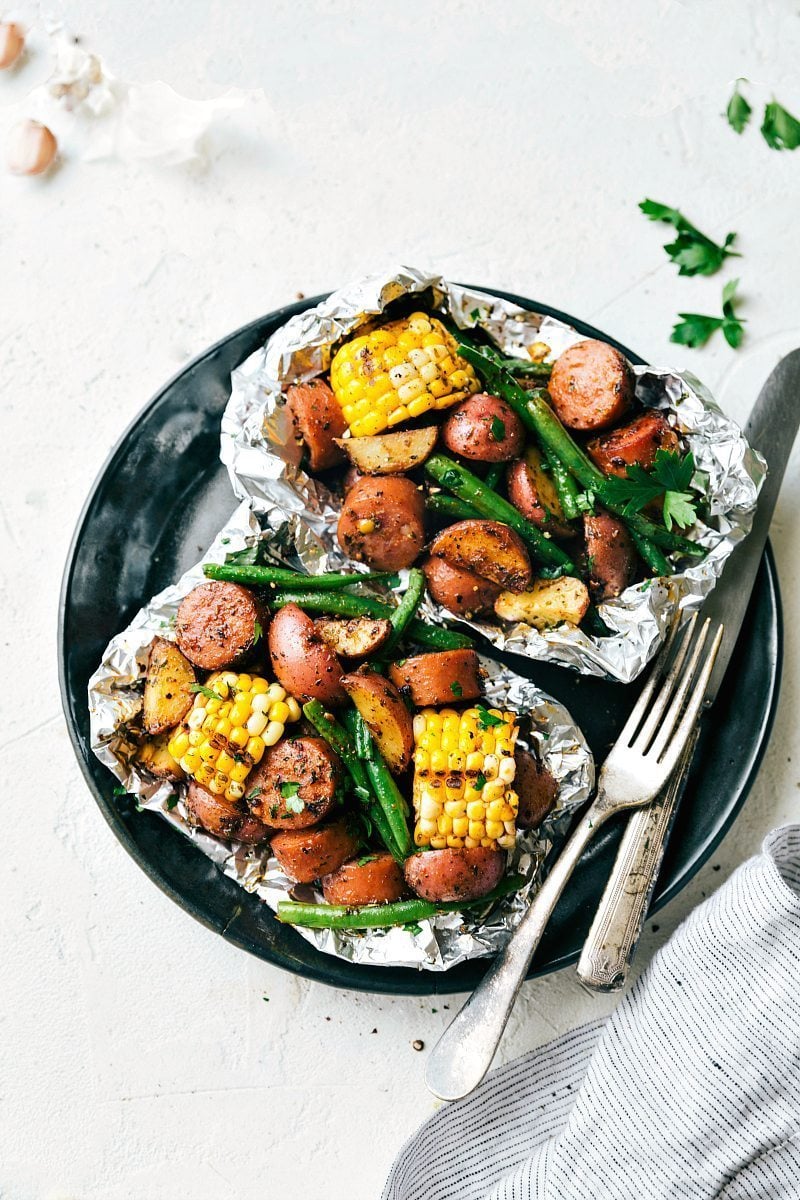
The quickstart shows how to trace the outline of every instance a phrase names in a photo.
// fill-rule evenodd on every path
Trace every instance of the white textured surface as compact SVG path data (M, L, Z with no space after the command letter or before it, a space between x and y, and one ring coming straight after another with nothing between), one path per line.
M342 994L283 975L209 934L153 888L115 841L86 790L70 751L57 693L54 632L60 571L79 508L108 449L155 388L188 358L233 328L295 295L327 289L392 257L433 264L453 277L505 287L584 315L655 362L692 366L736 417L744 418L761 381L782 352L800 343L797 204L800 155L770 153L754 128L739 140L720 119L733 77L746 74L799 112L800 15L784 3L514 3L504 8L469 2L385 4L174 0L168 5L72 0L58 11L125 79L164 79L191 97L216 95L230 85L264 88L267 100L201 171L67 162L50 178L34 182L0 175L2 453L4 846L0 864L0 1196L94 1200L220 1200L254 1194L360 1200L375 1196L396 1148L432 1107L412 1040L433 1043L455 1003ZM647 933L640 965L693 905L757 847L765 830L798 814L797 505L797 457L773 526L788 626L782 704L762 771L743 813L711 862ZM703 352L679 351L666 340L676 310L716 311L722 278L680 280L659 247L665 238L635 210L645 194L679 206L712 235L738 230L742 287L749 337L736 356L718 338ZM526 986L501 1052L507 1059L612 1006L580 989L569 971ZM0 135L27 92L48 73L42 54L0 81Z

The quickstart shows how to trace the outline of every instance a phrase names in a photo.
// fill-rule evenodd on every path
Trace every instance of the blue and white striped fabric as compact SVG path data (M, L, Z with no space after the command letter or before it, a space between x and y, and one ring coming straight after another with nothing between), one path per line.
M761 854L742 865L721 889L688 917L606 1022L583 1027L493 1073L471 1097L438 1111L403 1148L385 1188L382 1200L782 1200L800 1200L800 825L789 825L768 835Z

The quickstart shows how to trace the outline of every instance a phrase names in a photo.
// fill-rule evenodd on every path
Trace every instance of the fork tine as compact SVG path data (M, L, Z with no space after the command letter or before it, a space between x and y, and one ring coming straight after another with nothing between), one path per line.
M663 753L658 766L665 771L665 778L669 777L675 769L693 729L706 696L707 689L724 632L724 626L720 623L707 654L702 668L697 678L693 694L677 727Z
M678 680L691 645L697 621L696 612L687 623L684 635L665 680L659 692L647 714L638 735L631 744L632 748L639 749L643 754L652 739Z
M650 675L631 712L618 738L618 744L627 746L631 742L642 720L646 716L651 698L659 681L663 674L680 627L680 610L674 614L671 628L666 641L652 668ZM692 629L696 614L690 620L688 628Z
M649 750L649 754L656 758L660 758L679 720L701 658L710 628L710 621L707 617L697 636L688 661L678 680L678 685L663 717L661 724Z

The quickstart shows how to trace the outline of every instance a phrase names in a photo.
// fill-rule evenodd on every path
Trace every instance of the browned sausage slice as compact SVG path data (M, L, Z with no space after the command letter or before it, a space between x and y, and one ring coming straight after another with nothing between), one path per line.
M360 479L345 497L338 524L337 535L340 546L350 558L366 563L375 569L393 571L411 566L424 546L424 501L422 493L412 481L402 476L365 476Z
M248 775L246 799L252 813L267 825L277 829L305 829L320 822L331 813L336 803L336 793L341 774L341 762L325 740L315 737L300 737L293 739L284 738L266 751L260 762Z
M504 873L506 857L504 852L482 847L434 850L412 855L405 862L405 874L407 883L417 895L434 902L451 901L468 901L481 898L496 887Z
M460 701L467 701L479 697L482 689L479 659L475 650L461 649L413 656L389 666L389 678L404 694L409 696L416 707L451 705Z
M637 464L649 471L654 465L656 452L660 449L671 451L679 451L679 441L677 435L660 412L651 410L624 426L614 430L588 443L587 451L598 467L607 474L626 477L629 465Z
M564 351L554 363L548 387L554 408L564 425L574 430L589 431L604 429L620 420L629 408L633 398L633 380L629 365L620 352L604 342L590 339L578 343Z
M322 880L323 893L327 903L349 906L390 903L400 899L406 891L405 880L401 869L389 853L381 852L363 859L348 862Z
M633 581L637 562L635 547L625 526L618 518L604 511L599 511L594 515L584 514L584 528L590 572L589 588L596 603L615 598Z
M200 826L213 835L228 840L251 844L265 840L270 833L263 823L235 803L212 793L195 781L191 779L186 798L186 805L191 823Z
M180 603L176 620L176 640L181 651L195 665L205 670L212 671L236 664L251 651L260 633L260 609L253 592L235 583L211 581L194 588Z
M491 609L501 590L500 586L471 571L457 567L443 559L434 557L427 560L422 567L426 577L428 590L435 601L456 614L469 617L477 615Z
M498 397L481 392L463 401L450 412L442 428L442 439L447 448L465 458L492 463L510 461L521 453L525 438L523 422L506 401Z
M344 460L345 455L336 444L335 439L343 436L347 426L342 410L328 384L320 379L313 379L306 382L291 385L286 391L286 409L292 423L296 438L304 443L308 450L309 464L312 471L323 470L337 465Z
M314 828L287 830L273 835L271 839L271 850L285 874L299 883L309 883L336 870L355 855L360 845L360 837L347 820L341 819Z
M558 785L551 773L541 764L533 753L519 748L515 753L516 772L513 786L518 795L519 805L516 821L518 828L529 829L536 828L553 808L558 794Z

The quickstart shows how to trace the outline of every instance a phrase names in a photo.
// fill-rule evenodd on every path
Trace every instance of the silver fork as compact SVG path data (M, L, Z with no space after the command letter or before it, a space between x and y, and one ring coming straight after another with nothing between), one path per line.
M710 621L706 620L695 636L697 621L696 613L679 634L675 625L630 716L600 771L595 799L579 823L507 945L433 1049L427 1065L426 1081L430 1090L443 1100L457 1100L475 1089L488 1071L527 970L556 904L587 845L609 817L621 811L640 807L654 799L673 773L696 724L724 629L720 624L710 638Z

